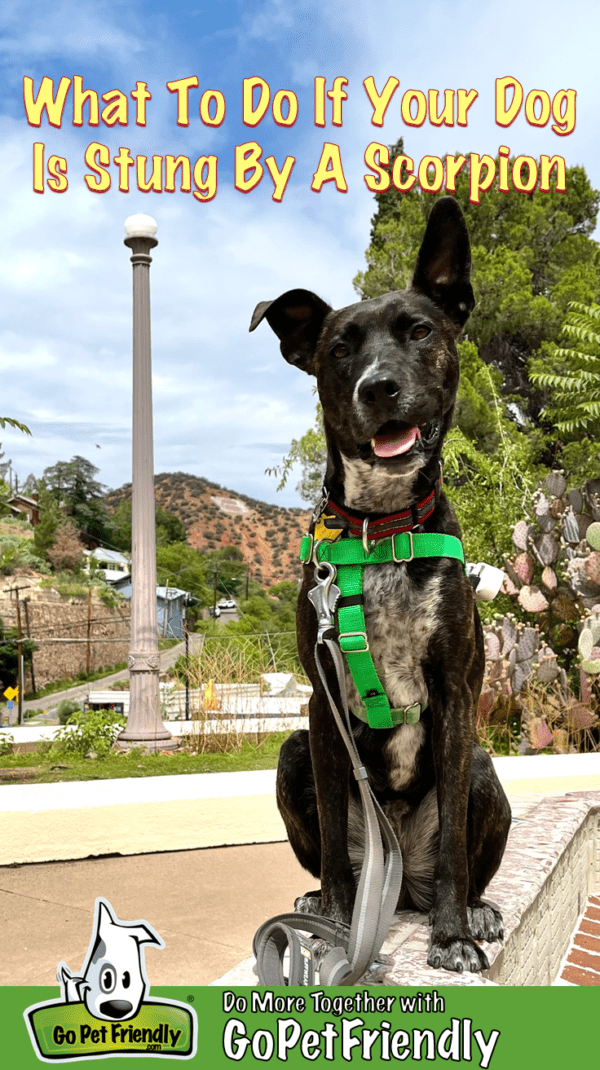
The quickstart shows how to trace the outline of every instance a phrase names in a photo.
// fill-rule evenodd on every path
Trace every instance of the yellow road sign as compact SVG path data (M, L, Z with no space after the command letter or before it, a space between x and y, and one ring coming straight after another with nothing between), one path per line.
M4 692L4 696L9 700L15 700L18 696L18 688L8 687Z

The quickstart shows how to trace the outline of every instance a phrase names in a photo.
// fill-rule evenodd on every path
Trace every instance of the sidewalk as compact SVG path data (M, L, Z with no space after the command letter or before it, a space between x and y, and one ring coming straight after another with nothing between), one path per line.
M162 951L147 950L147 968L151 984L207 985L249 956L253 933L266 918L290 909L295 897L316 885L314 880L297 863L289 846L274 801L274 770L257 773L170 777L114 782L91 782L68 785L13 785L0 788L0 810L4 810L5 853L0 866L0 911L3 939L0 985L55 985L56 965L63 959L76 972L83 962L90 939L95 897L105 895L122 920L146 919L161 933L167 947ZM600 755L496 759L496 766L519 821L545 796L573 791L600 790ZM16 857L27 858L34 847L42 861L32 864L10 864ZM79 850L85 855L74 861L55 861L71 857Z

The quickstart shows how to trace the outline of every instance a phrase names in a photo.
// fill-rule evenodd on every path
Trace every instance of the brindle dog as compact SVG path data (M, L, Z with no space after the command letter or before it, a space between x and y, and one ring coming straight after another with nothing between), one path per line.
M432 928L428 964L456 971L486 969L489 961L477 941L503 938L502 914L481 896L500 864L510 825L510 807L488 755L475 743L475 716L484 668L484 640L472 589L459 562L447 557L366 566L363 593L367 636L375 667L392 708L421 703L420 722L377 730L352 715L354 736L374 791L396 829L405 862L399 908L429 909ZM327 443L326 493L341 511L340 528L349 519L370 521L412 509L413 530L461 536L458 523L439 483L441 449L453 415L460 373L455 341L475 304L470 279L470 244L464 218L457 202L448 196L436 202L430 214L410 290L391 293L335 311L315 294L299 288L256 307L250 330L266 318L279 340L285 360L316 376ZM306 595L314 584L314 565L307 564L297 614L299 655L313 686L309 731L296 731L283 746L278 766L277 799L294 850L302 865L321 881L321 888L299 906L341 921L350 922L364 835L355 782L315 664L316 614ZM331 658L323 653L329 687L339 704L339 691ZM357 709L358 694L348 673L349 707ZM434 506L425 519L418 507L429 500ZM341 537L353 537L348 525Z

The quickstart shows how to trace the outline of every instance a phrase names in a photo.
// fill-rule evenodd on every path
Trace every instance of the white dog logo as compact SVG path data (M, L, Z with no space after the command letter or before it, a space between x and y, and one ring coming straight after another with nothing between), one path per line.
M149 943L164 948L164 942L155 930L144 921L126 923L119 920L109 902L99 896L96 903L93 935L81 975L73 975L68 966L62 961L57 968L57 976L62 988L63 1000L68 1003L83 1002L93 1017L104 1020L126 1020L136 1016L149 987L145 971L143 944Z

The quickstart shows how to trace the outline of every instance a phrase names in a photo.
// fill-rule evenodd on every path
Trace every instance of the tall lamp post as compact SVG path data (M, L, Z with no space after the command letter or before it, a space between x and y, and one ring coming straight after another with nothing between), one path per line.
M148 750L174 749L177 743L163 724L160 710L159 665L156 601L156 558L152 407L149 270L151 262L150 250L158 244L156 237L157 224L150 216L138 214L129 217L125 223L125 245L132 249L133 281L133 456L132 479L132 568L131 641L128 663L130 674L130 708L126 727L118 738L120 744L128 748L141 746Z

